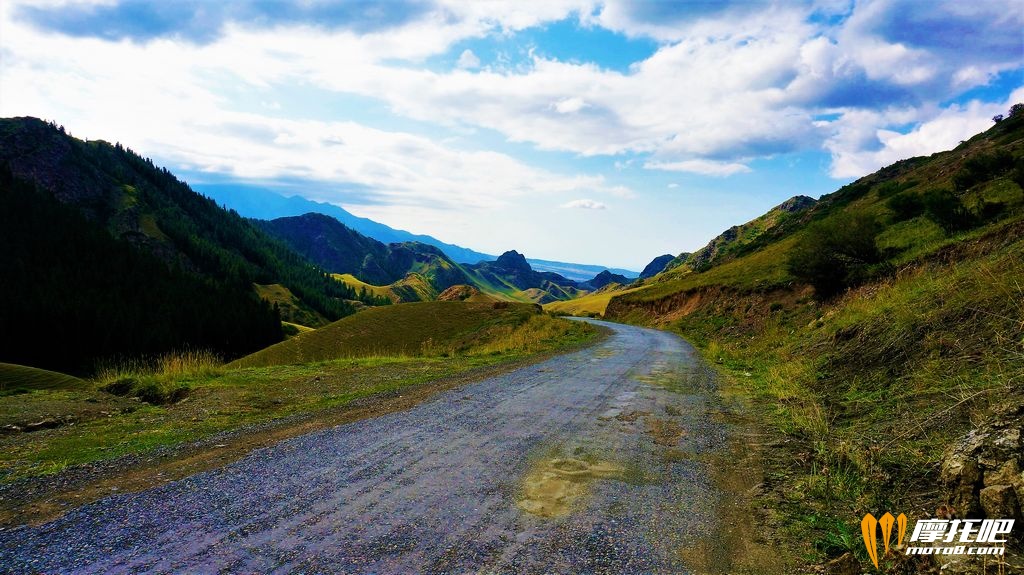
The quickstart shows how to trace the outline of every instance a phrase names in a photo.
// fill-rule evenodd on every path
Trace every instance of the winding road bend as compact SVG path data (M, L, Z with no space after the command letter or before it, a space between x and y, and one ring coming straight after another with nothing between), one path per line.
M712 419L713 381L688 343L666 332L596 321L614 332L599 345L440 394L412 409L315 432L256 451L232 464L138 493L114 495L79 508L48 524L0 531L0 571L36 573L687 573L679 554L716 528L715 493L702 456L723 446L727 430Z

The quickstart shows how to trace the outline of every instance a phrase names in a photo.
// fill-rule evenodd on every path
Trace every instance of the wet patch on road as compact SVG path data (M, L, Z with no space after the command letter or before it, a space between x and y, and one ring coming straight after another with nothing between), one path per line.
M595 480L616 478L621 475L623 468L607 462L589 462L581 459L556 457L542 460L523 478L522 495L517 504L520 509L532 515L547 518L560 517L569 513L576 501L586 494L590 483Z

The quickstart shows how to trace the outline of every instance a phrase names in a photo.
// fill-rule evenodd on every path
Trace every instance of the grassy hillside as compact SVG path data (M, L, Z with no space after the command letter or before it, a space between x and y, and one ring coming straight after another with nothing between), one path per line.
M333 280L297 253L244 219L194 192L171 173L119 144L75 139L56 126L33 118L0 118L0 270L5 281L0 283L0 298L17 304L0 311L0 324L25 326L16 344L0 348L0 360L85 373L100 359L128 355L139 356L192 347L210 348L234 358L282 338L280 322L274 311L254 294L251 285L282 284L305 305L332 321L354 312L359 294Z
M537 307L527 304L452 302L422 302L375 308L349 317L312 332L302 334L233 362L228 367L261 367L275 365L287 365L354 357L389 356L408 356L463 353L474 347L486 345L499 329L521 326L538 313Z
M83 388L88 385L84 380L65 374L26 366L4 363L0 363L0 396L25 393L35 390L55 390Z
M300 300L287 288L280 284L271 284L265 285L255 284L254 289L259 297L277 308L282 322L313 328L321 327L327 325L330 321Z
M457 285L470 285L481 293L469 301L502 301L544 304L553 301L567 300L585 292L569 287L564 287L545 281L545 288L531 288L521 289L499 274L483 273L470 267L459 266L464 272L469 284L453 284ZM374 295L387 298L394 303L434 301L445 291L436 288L437 283L430 278L434 270L429 267L419 267L416 272L410 272L403 278L389 285L379 286L369 284L350 274L333 274L334 278L359 291L365 290Z
M603 291L584 295L571 300L550 302L544 305L544 310L552 313L586 317L593 317L604 316L607 307L612 298L634 292L640 288L630 288L622 289L620 285L618 289Z
M945 449L1004 397L1024 394L1024 154L1024 116L1006 120L948 152L902 161L832 193L782 226L770 227L747 239L743 249L700 270L677 268L658 275L640 289L613 297L605 312L608 317L675 330L699 346L707 358L721 366L729 392L746 398L778 438L769 442L765 501L773 501L777 529L812 562L850 552L868 565L857 522L868 511L899 509L912 518L932 517L947 495L939 489L938 470Z

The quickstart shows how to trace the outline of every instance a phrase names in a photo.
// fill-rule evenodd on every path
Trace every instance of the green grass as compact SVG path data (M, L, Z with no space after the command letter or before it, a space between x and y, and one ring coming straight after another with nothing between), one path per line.
M857 521L867 512L898 508L914 518L932 514L942 494L936 491L938 464L944 450L1004 396L1024 394L1024 190L1006 174L997 174L958 195L962 205L973 212L969 229L948 233L925 215L898 223L888 201L897 194L920 195L953 188L953 178L967 159L1001 148L1020 160L1024 155L1023 122L974 137L953 151L899 162L824 198L806 214L805 223L830 220L841 214L871 215L884 227L875 242L885 258L860 285L830 301L815 301L812 288L796 283L786 270L790 249L806 235L800 227L754 251L699 272L683 267L660 274L635 291L612 298L606 310L613 319L666 327L688 338L723 372L727 395L741 397L770 432L782 436L767 449L769 491L765 498L782 519L783 540L799 548L812 563L851 550L864 560ZM983 202L1005 206L1000 210L982 210Z
M330 323L328 319L305 304L286 287L280 284L254 284L254 288L258 296L272 304L277 304L280 311L282 322L295 324L311 328L316 328Z
M11 395L33 391L75 389L89 386L83 379L60 373L26 366L4 363L0 363L0 396Z
M488 330L497 327L518 326L537 313L536 308L528 304L504 304L461 302L420 302L374 308L343 319L309 333L300 334L288 340L232 362L228 367L255 367L304 363L348 357L387 356L412 356L464 352L487 336Z
M112 396L94 387L86 390L30 393L11 397L0 406L0 423L23 422L26 415L57 417L74 416L77 424L38 432L0 436L0 483L23 477L57 472L66 466L107 459L199 439L218 432L301 413L343 407L358 399L384 393L499 361L496 357L444 359L437 358L366 358L296 366L224 371L208 375L185 375L169 379L168 383L191 388L187 401L168 405L153 405Z
M47 418L63 423L55 429L0 435L0 482L58 472L67 466L141 453L210 436L216 433L299 414L317 414L344 408L358 400L393 396L410 387L444 378L455 377L474 369L503 365L586 342L598 334L592 326L536 313L532 305L516 305L496 310L493 305L447 303L402 304L408 313L383 315L359 324L361 338L384 337L394 350L411 344L417 353L311 361L302 364L236 368L223 367L209 354L198 352L162 356L151 361L117 365L105 369L97 379L68 387L49 387L6 397L0 404L0 425L22 425ZM154 386L165 393L187 388L187 393L170 401L153 401L137 392ZM128 379L131 384L119 396L103 390ZM467 341L465 352L450 354L453 343ZM448 327L423 327L414 323L436 321ZM368 345L363 347L367 354L378 348ZM442 337L446 332L456 338Z
M625 302L647 302L654 301L693 289L710 286L725 286L736 289L757 290L764 290L786 285L793 280L785 265L785 259L796 240L796 236L791 236L748 255L711 268L701 273L678 268L660 276L657 280L634 291L612 297Z
M808 556L818 558L836 552L865 512L876 509L905 509L910 515L929 503L923 492L933 491L943 449L971 427L971 418L1006 395L1024 391L1024 243L1010 233L988 238L979 255L955 259L952 263L930 263L852 292L825 306L795 295L774 307L758 294L734 295L729 305L704 306L668 326L696 343L728 376L730 391L754 401L767 424L789 437L792 464L776 470L782 506L793 541L809 541Z
M365 289L372 294L381 297L385 297L396 303L401 300L392 290L390 286L378 286L369 284L360 280L351 274L331 274L333 278L346 284L358 290Z

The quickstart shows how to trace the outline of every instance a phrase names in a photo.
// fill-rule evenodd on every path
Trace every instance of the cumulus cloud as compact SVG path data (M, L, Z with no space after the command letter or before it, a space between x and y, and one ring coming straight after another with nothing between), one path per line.
M939 2L924 11L903 0L850 4L846 2L750 2L694 3L552 0L541 3L437 1L417 3L407 11L361 3L344 11L316 1L284 6L246 0L218 6L196 0L169 4L131 1L46 5L5 3L2 10L5 51L0 87L0 110L24 113L36 110L106 133L113 123L170 154L193 144L176 126L180 115L212 133L249 93L298 86L381 101L396 115L457 130L491 129L513 142L586 156L639 155L646 168L722 177L750 170L746 161L797 151L824 149L833 155L832 175L845 178L902 153L936 151L978 124L992 103L941 109L938 104L1021 65L1019 31L1024 24L1024 14L990 3ZM459 41L501 35L567 18L659 42L655 53L623 73L588 62L537 56L509 69L482 68L473 50L461 49L456 69L446 73L407 64L452 51ZM215 150L206 169L236 169L232 163L252 159L227 157ZM267 126L282 110L262 109L269 117L242 119ZM167 118L166 125L141 133L138 126ZM362 180L373 183L374 164L370 160ZM229 81L238 83L230 96L217 90ZM420 165L438 185L447 185L425 164ZM141 29L131 10L146 12ZM271 161L279 172L300 170ZM265 145L287 145L286 138Z
M960 142L991 126L993 116L1005 112L1013 103L1024 101L1024 88L1019 88L1003 103L985 103L975 100L965 105L952 105L946 108L930 110L892 110L881 113L866 112L846 114L831 126L836 132L823 144L833 155L831 174L838 178L858 177L904 158L926 155L955 147ZM905 123L912 120L917 126L904 133L886 128L890 125Z
M604 203L590 199L577 199L561 205L562 208L575 209L602 210L608 209Z
M723 177L739 173L745 173L751 171L749 167L740 163L732 163L698 159L696 160L688 160L676 162L646 162L645 168L668 171L688 172L702 175Z
M466 49L461 54L456 64L457 67L461 69L475 69L479 67L481 63L479 58L470 49Z
M576 97L569 98L566 98L557 102L554 106L556 111L563 114L570 114L581 111L586 106L586 102L582 98Z

